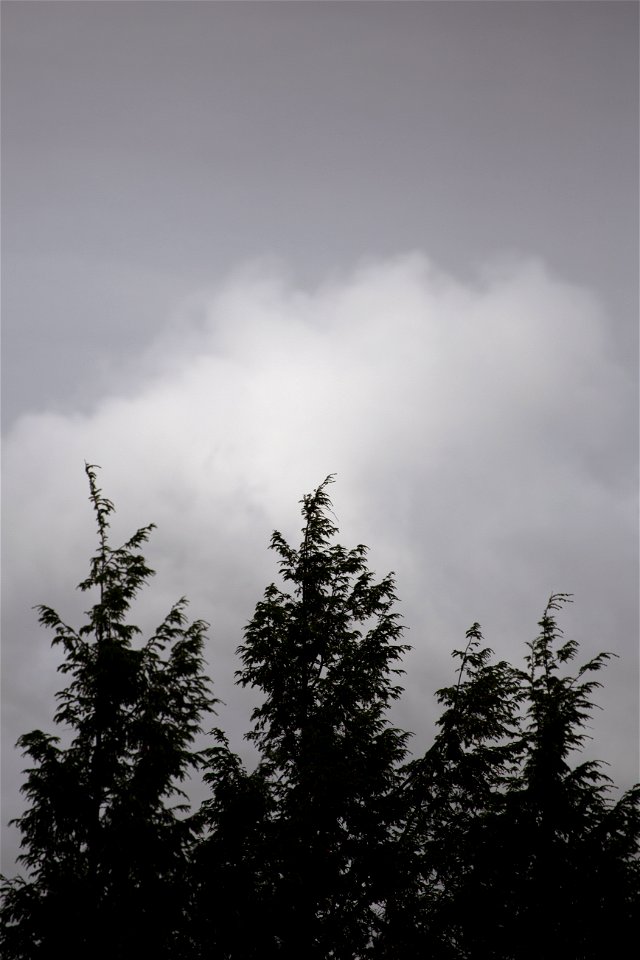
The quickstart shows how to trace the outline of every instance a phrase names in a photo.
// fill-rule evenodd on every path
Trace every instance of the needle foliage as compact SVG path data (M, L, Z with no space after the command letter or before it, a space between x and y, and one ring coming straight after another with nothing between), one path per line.
M95 466L85 466L99 542L86 578L78 587L93 601L80 628L69 627L50 606L38 606L40 624L53 631L53 644L61 648L64 658L59 668L68 683L58 694L54 722L61 735L36 730L21 736L17 744L29 762L22 790L29 806L16 821L22 835L21 863L28 869L27 877L5 882L1 932L2 955L6 958L99 957L180 957L180 932L184 925L187 856L194 834L185 816L181 785L200 762L192 744L204 717L214 704L204 669L203 646L207 626L201 619L188 623L184 599L179 600L147 641L140 642L140 630L128 620L131 604L153 574L141 552L154 526L141 527L123 546L111 547L108 530L114 507L98 487Z
M17 742L29 762L23 788L27 809L18 819L26 876L3 881L0 945L7 960L92 957L125 960L146 956L168 960L535 960L558 953L568 960L598 960L611 952L612 944L632 941L640 903L640 786L617 798L601 764L581 757L607 652L579 663L579 644L564 638L557 619L570 596L552 595L520 664L496 660L477 623L467 631L465 648L455 651L454 683L436 692L441 711L429 749L409 755L408 733L394 726L390 712L402 693L403 634L393 573L379 579L369 570L366 546L340 546L327 480L301 501L302 527L300 545L292 547L277 530L270 539L278 569L243 632L236 681L256 694L247 736L254 759L250 768L221 729L211 730L204 750L193 746L215 704L202 656L207 623L188 620L182 599L146 641L129 621L130 605L152 575L141 552L153 526L142 528L122 547L112 548L108 534L113 507L97 486L95 467L86 467L99 544L80 589L94 598L83 627L72 629L50 607L40 606L38 616L64 654L60 670L67 680L55 713L56 734L33 730ZM183 784L197 770L209 792L197 810L189 810Z

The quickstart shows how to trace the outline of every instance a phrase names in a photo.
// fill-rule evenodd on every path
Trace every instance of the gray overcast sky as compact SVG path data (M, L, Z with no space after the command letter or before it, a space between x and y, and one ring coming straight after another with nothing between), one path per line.
M272 571L265 547L273 525L296 535L296 499L334 469L339 475L334 497L344 536L371 543L378 571L396 568L412 654L403 720L410 729L428 728L433 690L449 680L448 654L475 618L486 624L487 641L517 660L552 589L577 595L566 623L587 650L612 649L624 658L609 668L597 743L625 785L638 776L638 3L632 2L17 2L2 2L2 164L3 670L3 821L16 812L19 762L9 745L24 730L49 723L51 692L59 682L46 637L34 627L33 603L58 603L61 614L79 609L72 588L82 578L91 540L82 459L103 464L105 489L121 510L123 535L151 519L159 523L155 559L157 608L184 593L216 630L210 661L225 695L241 630ZM231 727L246 729L242 703L228 694ZM16 839L6 830L6 857L13 857Z
M466 276L489 252L539 254L566 279L590 285L607 300L623 346L633 354L637 281L637 3L395 3L47 2L3 3L4 424L26 409L87 406L105 386L109 363L119 366L148 341L176 301L249 257L280 255L302 282L344 269L365 255L383 256L418 247L456 275Z

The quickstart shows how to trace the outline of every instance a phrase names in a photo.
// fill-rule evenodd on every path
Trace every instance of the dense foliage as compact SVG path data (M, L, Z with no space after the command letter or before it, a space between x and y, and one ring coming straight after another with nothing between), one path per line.
M182 599L144 644L127 618L131 602L152 574L139 551L153 527L141 528L123 547L113 549L107 537L112 506L97 487L95 468L86 467L98 529L98 549L81 589L97 595L85 625L76 632L47 607L40 607L40 621L62 647L69 684L59 695L55 722L70 734L67 742L37 730L20 738L19 745L31 762L23 788L29 806L19 819L27 877L4 880L0 943L6 960L65 957L243 960L261 957L349 960L435 958L540 959L551 952L580 960L608 955L613 931L621 944L631 938L639 903L640 787L613 801L610 782L596 762L579 762L597 674L609 657L605 652L576 668L577 642L564 640L556 618L568 596L551 597L521 667L495 661L477 623L468 631L466 649L453 652L458 664L455 683L437 693L442 710L432 746L420 757L409 757L406 733L392 726L388 709L401 693L402 634L392 574L377 581L367 566L367 548L337 545L327 481L302 501L303 531L298 549L274 532L270 545L279 558L280 585L269 584L238 649L237 682L259 694L248 736L260 760L248 771L220 728L209 732L209 745L196 752L194 740L215 705L201 659L206 623L188 623ZM197 769L205 779L210 795L195 812L180 802L180 783Z
M95 468L87 466L91 501L97 522L98 548L80 589L95 596L85 624L76 630L64 623L52 608L39 606L40 623L54 631L53 643L61 646L65 657L60 669L71 681L57 696L56 724L72 738L64 747L60 737L37 730L21 737L18 744L31 762L22 790L31 805L17 821L23 837L22 861L30 875L5 884L0 945L5 958L179 956L187 906L185 873L194 830L183 814L179 785L199 763L191 745L202 718L213 705L201 655L207 626L202 620L187 624L184 599L177 602L146 643L134 645L139 629L126 621L131 603L152 574L140 552L153 527L142 528L124 545L114 549L109 542L109 519L114 508L97 487Z

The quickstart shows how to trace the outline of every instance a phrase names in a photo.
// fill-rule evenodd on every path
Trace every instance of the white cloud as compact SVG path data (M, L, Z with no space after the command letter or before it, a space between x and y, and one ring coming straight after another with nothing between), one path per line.
M344 543L370 543L372 564L381 574L395 568L411 653L401 722L428 735L435 689L449 681L449 653L475 618L484 625L487 642L512 658L519 658L551 591L574 591L577 602L563 620L588 653L606 647L626 657L606 673L605 713L598 718L599 744L620 781L636 777L637 637L636 475L633 389L608 354L608 320L591 294L558 281L536 262L493 264L466 286L416 254L369 265L311 291L301 291L273 265L240 271L221 288L193 297L139 362L139 379L119 386L87 416L37 415L20 420L5 442L3 470L4 518L3 609L4 735L10 742L27 729L48 723L52 691L61 685L47 636L37 628L31 605L46 601L71 620L84 606L72 588L84 575L93 534L82 461L102 463L101 484L118 509L113 528L115 540L152 520L158 524L148 555L158 572L139 614L150 625L181 594L190 596L192 614L212 621L210 662L219 695L230 702L220 719L240 736L246 725L243 697L230 691L236 645L265 584L277 574L266 544L273 526L295 539L300 525L297 500L331 472L339 474L332 492ZM5 745L4 820L16 813L16 757Z

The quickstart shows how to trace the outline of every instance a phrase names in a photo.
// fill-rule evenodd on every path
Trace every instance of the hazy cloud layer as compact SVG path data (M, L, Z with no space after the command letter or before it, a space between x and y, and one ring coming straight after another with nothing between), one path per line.
M212 622L209 660L218 695L228 702L219 721L232 729L237 747L247 726L245 699L232 689L233 652L263 588L277 574L266 544L274 526L295 540L300 524L297 501L332 471L338 475L332 494L344 544L369 543L372 565L381 575L394 568L412 652L407 661L407 694L396 715L399 722L418 733L413 747L422 749L432 730L434 690L451 678L449 655L473 620L481 621L488 644L519 661L551 591L574 592L575 604L562 619L567 633L582 642L584 656L605 648L622 655L607 671L593 751L612 762L612 775L625 785L637 776L637 446L635 389L609 351L610 320L590 293L565 284L536 262L499 262L481 270L472 285L443 274L419 253L365 266L313 289L300 290L282 268L268 263L241 270L218 289L201 293L180 308L155 344L137 363L137 379L123 374L118 388L86 416L30 415L19 420L5 442L3 476L5 499L3 593L3 822L17 813L20 760L10 746L21 732L50 722L52 692L62 684L47 634L38 629L32 604L48 603L73 622L87 602L72 589L83 576L95 542L82 461L101 463L101 484L118 509L112 536L119 541L150 520L158 524L148 555L158 574L136 613L150 627L182 593L190 597L192 614ZM15 852L15 835L5 830L7 864Z

